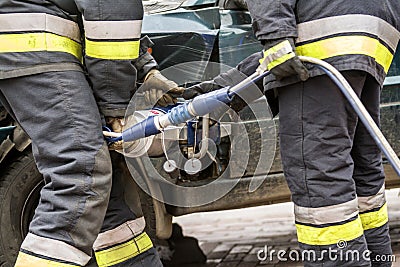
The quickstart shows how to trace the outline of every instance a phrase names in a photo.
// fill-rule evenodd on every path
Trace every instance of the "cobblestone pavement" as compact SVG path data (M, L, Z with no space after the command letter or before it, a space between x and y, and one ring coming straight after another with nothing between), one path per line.
M274 266L304 266L299 262L279 261L275 255L272 261L269 259L261 263L257 258L257 253L268 245L268 251L277 250L275 251L284 250L293 253L292 255L297 255L293 251L298 249L294 223L294 218L292 212L294 206L290 203L279 204L238 210L204 213L199 213L175 218L175 222L179 223L183 227L184 235L196 237L200 242L200 246L207 256L208 260L206 265L200 266L230 267L241 266L239 267ZM392 263L394 267L400 267L400 205L399 190L387 190L387 195L389 211L389 217L391 229L392 245L397 262Z

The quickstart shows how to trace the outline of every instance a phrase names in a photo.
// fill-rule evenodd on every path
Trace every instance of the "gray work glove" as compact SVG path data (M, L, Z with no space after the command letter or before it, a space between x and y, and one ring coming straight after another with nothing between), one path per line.
M309 78L309 74L307 68L303 64L295 53L295 47L293 38L288 38L286 39L280 39L265 41L264 48L264 58L259 62L262 64L267 65L267 69L271 71L275 76L278 81L288 76L297 75L303 82Z
M182 94L185 89L178 86L175 82L170 80L165 77L156 69L152 69L146 76L143 83L142 87L141 87L144 92L146 104L151 105L156 104L164 107L169 105L173 105L177 103L177 97L181 97Z

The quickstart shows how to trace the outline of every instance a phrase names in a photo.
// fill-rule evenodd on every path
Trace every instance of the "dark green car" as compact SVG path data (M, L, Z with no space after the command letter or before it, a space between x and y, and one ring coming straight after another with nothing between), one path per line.
M143 0L147 14L144 20L143 33L150 36L155 45L150 50L159 63L161 70L179 65L184 66L193 62L201 62L198 68L189 69L194 80L206 80L218 73L226 66L234 67L237 63L251 54L262 49L252 32L251 19L243 0ZM28 225L38 201L42 178L35 166L32 156L29 138L0 105L0 202L0 266L12 266L21 242L28 229ZM127 188L131 195L138 191L146 219L148 230L158 244L163 244L162 240L170 238L172 227L172 217L196 212L232 209L289 201L289 192L282 171L279 152L274 150L274 161L265 180L262 172L254 175L254 167L251 160L240 178L232 176L237 182L233 189L217 200L200 206L182 206L167 204L151 198L133 184L131 188ZM400 155L400 50L399 48L384 85L381 102L381 121L383 133L398 155ZM177 178L163 172L165 179L186 187L198 187L216 181L221 170L225 169L230 159L229 139L224 138L219 130L215 161L209 167L193 175L185 174ZM245 126L250 136L251 159L260 157L258 147L260 142L258 133L251 133L256 124L251 114L244 111L243 116L247 118ZM385 167L387 177L386 188L400 187L400 179L386 162ZM166 158L162 155L151 159L152 164L162 172L162 165ZM169 190L168 194L180 198L197 199L196 193L189 196L181 196L178 191ZM251 181L258 181L263 184L252 192L248 191ZM142 176L151 176L145 166L138 167ZM188 135L179 140L179 144L187 146ZM119 168L126 169L126 162L120 162ZM132 204L133 208L141 212L140 208ZM188 153L187 149L182 149L183 153ZM213 64L209 62L222 63Z

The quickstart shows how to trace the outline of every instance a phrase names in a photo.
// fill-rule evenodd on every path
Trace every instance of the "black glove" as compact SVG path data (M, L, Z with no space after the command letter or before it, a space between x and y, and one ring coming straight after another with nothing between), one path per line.
M277 80L280 80L288 76L297 75L303 82L309 78L308 70L303 64L295 53L294 38L288 38L286 39L280 39L265 41L264 48L264 57L261 61L262 64L266 64L268 69L275 75Z
M219 75L210 81L206 81L188 88L183 92L182 97L187 100L206 93L226 87L231 86L231 87L243 81L247 77L242 73L236 69L232 69L228 71ZM230 107L237 112L241 111L245 107L247 106L246 102L239 96L235 95L230 103Z

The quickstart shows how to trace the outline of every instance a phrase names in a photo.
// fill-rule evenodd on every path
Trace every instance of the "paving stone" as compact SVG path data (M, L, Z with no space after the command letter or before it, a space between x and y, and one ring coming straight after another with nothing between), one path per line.
M239 253L247 253L251 250L253 246L251 245L240 245L233 247L231 251L230 250L230 254Z
M240 262L246 255L246 253L237 253L231 254L231 253L227 255L223 260L223 262L231 261Z
M202 250L206 255L210 253L219 245L220 245L220 243L210 242L211 243L205 242L201 242L200 245L200 247Z
M219 244L219 245L215 247L212 251L213 252L226 252L231 250L234 245L232 244Z
M218 264L217 267L234 267L238 266L239 263L231 262L222 262Z
M220 252L211 252L211 253L207 255L207 259L223 259L227 254L228 256L228 251L222 251Z
M257 256L257 254L249 254L245 256L242 260L244 262L258 262L256 263L260 262L260 261Z

